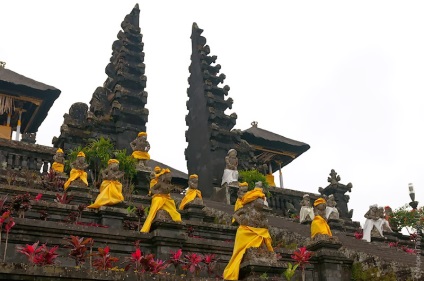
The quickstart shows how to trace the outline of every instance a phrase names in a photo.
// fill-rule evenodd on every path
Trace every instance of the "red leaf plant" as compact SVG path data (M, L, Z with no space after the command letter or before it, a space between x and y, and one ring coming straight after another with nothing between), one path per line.
M182 253L182 249L178 249L177 251L171 251L170 254L170 259L168 261L169 263L174 265L175 271L179 264L183 263L182 259L181 261Z
M312 252L306 250L306 247L301 247L292 253L294 254L290 256L302 270L302 280L304 281L305 279L305 268L306 264L309 264L309 261L312 255Z
M188 271L192 273L195 273L196 275L197 276L199 272L202 268L201 263L203 260L203 256L199 254L194 253L190 253L185 255L184 256L184 265L182 268L183 270Z
M398 242L390 242L388 243L389 247L398 247Z
M65 248L70 248L71 250L68 256L75 260L76 267L77 266L79 266L85 263L86 259L89 255L88 256L87 250L92 247L93 243L94 242L92 238L88 238L84 239L84 237L81 237L70 235L71 236L63 239L67 242L67 245L65 245Z
M206 266L206 268L208 275L212 275L215 273L215 269L218 259L217 259L215 254L206 254L205 256L204 254L203 262Z
M355 231L354 235L356 239L361 240L363 237L363 232L361 231Z
M163 260L155 259L153 254L143 254L140 248L137 248L135 252L131 253L131 257L127 257L126 260L128 264L126 265L125 270L130 270L128 269L133 268L135 272L141 273L148 272L155 274L158 274L169 266L169 263L165 263Z
M5 241L5 245L3 257L3 262L5 262L6 258L7 249L8 243L8 238L10 230L15 226L15 223L13 218L10 214L10 211L5 211L0 218L0 246L1 244L1 233L3 225L5 222L6 237Z
M34 199L35 201L39 201L42 197L42 195L40 192Z
M59 246L55 246L49 249L48 248L45 243L42 246L38 247L39 243L39 241L38 241L32 245L28 245L28 243L25 247L21 246L17 247L17 252L21 253L27 256L29 262L34 265L49 265L54 264L55 260L58 256L59 255L55 253Z
M109 246L104 247L106 248L98 248L98 252L93 254L91 255L99 257L99 258L93 260L92 265L98 270L107 270L112 268L114 263L119 261L119 258L115 257L113 257L109 254L110 250Z
M56 199L53 200L57 203L64 204L68 204L73 200L73 196L68 196L66 192L62 192L64 193L62 194L57 193L56 195Z

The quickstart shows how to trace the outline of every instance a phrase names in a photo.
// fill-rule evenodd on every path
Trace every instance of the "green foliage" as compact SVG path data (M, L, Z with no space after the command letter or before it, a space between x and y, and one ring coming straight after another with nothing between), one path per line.
M408 227L415 228L418 223L423 223L424 219L424 207L418 208L417 210L413 210L412 208L407 205L404 206L397 209L390 215L389 220L390 225L394 227L395 228L401 229L405 227Z
M380 281L396 281L396 274L392 271L388 273L384 274L381 273L378 267L371 267L365 270L362 264L358 262L355 262L352 266L352 279L356 281L367 281L371 280Z
M261 180L264 191L267 191L269 186L266 180L266 178L263 174L256 170L241 170L243 171L239 171L239 181L242 182L247 182L249 186L248 185L248 190L252 190L255 186L256 181L257 182Z
M299 264L295 264L294 266L290 263L288 263L288 267L287 268L283 273L284 276L287 281L291 281L291 280L293 277Z
M263 273L259 276L260 280L268 280L269 279L267 273L265 272Z
M127 155L126 149L122 149L124 150L118 150L114 151L115 158L120 162L119 164L120 170L125 172L125 177L132 179L136 174L136 159L131 156L132 155Z

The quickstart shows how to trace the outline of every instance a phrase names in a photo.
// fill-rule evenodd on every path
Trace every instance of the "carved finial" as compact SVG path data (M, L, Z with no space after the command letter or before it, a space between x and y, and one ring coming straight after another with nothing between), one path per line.
M253 127L257 128L258 126L258 122L256 121L252 121L254 122L251 122L252 127Z
M6 62L0 61L0 68L5 68Z
M339 175L338 176L334 169L332 169L329 175L330 175L330 178L329 176L327 180L332 186L333 184L337 185L341 179Z

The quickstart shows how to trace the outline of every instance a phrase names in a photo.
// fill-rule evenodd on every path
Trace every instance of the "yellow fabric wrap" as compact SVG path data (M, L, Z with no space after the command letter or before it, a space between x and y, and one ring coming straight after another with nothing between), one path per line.
M238 280L239 274L240 264L242 260L244 254L248 248L260 247L264 242L268 250L273 252L271 237L267 228L257 228L241 225L240 225L236 233L234 247L232 256L228 264L224 270L223 275L224 280Z
M274 176L272 174L268 174L265 176L266 180L266 181L270 187L276 187L274 180Z
M332 234L330 228L325 219L318 215L316 215L313 220L311 224L311 238L318 234L325 234L331 236L332 236Z
M140 232L144 232L147 233L150 231L151 225L158 211L162 209L168 212L173 220L174 221L181 221L181 216L179 212L177 211L176 206L174 201L169 194L155 194L152 199L152 200L148 216L147 217Z
M234 208L234 212L235 212L239 209L243 207L243 205L241 199L238 198L235 203ZM235 221L234 217L232 220L232 223L236 222Z
M148 161L150 158L150 156L148 152L138 151L133 151L132 156L133 158L143 160L147 159Z
M54 171L63 173L64 171L64 164L56 162L53 162L52 166L51 167Z
M98 208L105 205L114 205L124 201L124 197L122 194L122 185L119 181L113 180L103 180L101 185L100 188L100 192L96 199L94 203L86 207L89 208Z
M85 171L76 169L71 169L70 174L70 176L66 182L65 181L64 188L66 190L68 188L71 182L79 178L88 186L87 175L87 174Z
M265 195L263 192L261 188L256 188L252 190L245 193L241 200L242 205L244 205L253 201L259 198L265 199Z
M182 200L179 207L179 210L183 210L185 205L190 202L194 200L197 196L198 197L201 199L202 199L201 191L197 189L193 189L189 188L186 192L186 194L184 198Z

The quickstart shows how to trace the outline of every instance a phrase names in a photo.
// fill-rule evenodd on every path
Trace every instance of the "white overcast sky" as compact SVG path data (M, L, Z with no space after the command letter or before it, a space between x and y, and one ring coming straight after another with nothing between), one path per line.
M363 215L371 204L388 205L395 208L409 202L407 183L413 182L419 202L424 205L424 179L423 170L424 148L424 102L422 98L424 91L424 1L200 1L140 1L140 25L145 45L149 119L147 126L148 138L151 144L151 157L186 172L184 150L187 145L185 141L185 120L191 45L190 38L192 22L197 22L211 49L227 78L224 82L232 88L228 96L234 99L233 111L238 115L236 129L248 129L252 121L258 121L259 127L293 139L308 143L312 148L283 169L285 187L315 193L327 184L327 176L332 168L339 172L343 183L352 182L353 186L349 207L354 209L354 219L363 222ZM6 68L55 87L63 91L37 134L37 143L50 146L53 136L58 136L64 114L74 102L89 102L96 87L101 86L107 77L104 71L111 55L111 48L125 15L129 13L137 2L133 1L0 1L0 60L7 63Z

